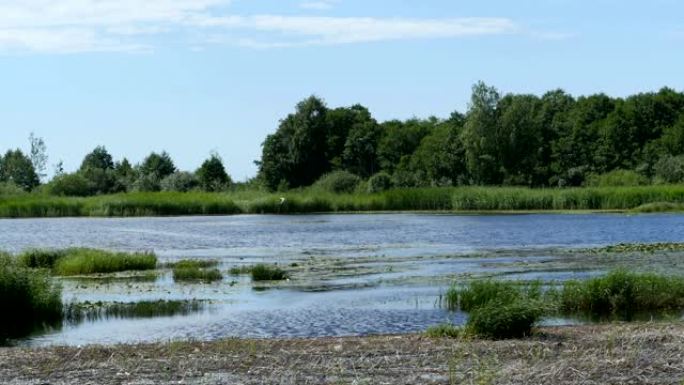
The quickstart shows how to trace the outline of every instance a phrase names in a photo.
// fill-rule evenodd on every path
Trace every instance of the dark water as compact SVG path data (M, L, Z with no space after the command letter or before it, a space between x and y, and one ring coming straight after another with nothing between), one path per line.
M463 255L482 251L596 246L628 242L684 242L684 215L515 215L473 216L394 214L390 215L320 215L102 219L81 218L0 220L0 249L16 252L33 247L64 247L79 246L123 250L154 250L163 262L184 258L208 258L220 260L223 272L236 265L262 262L313 266L293 275L293 280L259 292L248 278L226 276L223 282L210 285L177 285L166 272L153 282L88 282L63 280L65 301L127 301L169 299L208 299L211 305L207 311L191 315L141 320L113 319L72 325L35 336L22 342L29 345L133 342L175 339L212 339L230 337L292 337L400 333L424 330L428 326L446 321L463 322L464 314L444 312L436 305L439 295L446 290L450 278L465 274L503 273L510 279L557 279L580 278L601 272L572 268L550 271L526 270L526 266L553 263L556 257L545 252L516 255L497 255L474 258Z

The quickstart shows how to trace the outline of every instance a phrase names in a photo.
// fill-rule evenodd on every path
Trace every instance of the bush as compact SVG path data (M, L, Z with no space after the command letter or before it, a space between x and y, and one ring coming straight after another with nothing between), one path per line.
M474 309L470 314L466 327L469 331L483 338L497 339L520 338L530 335L534 324L539 320L543 313L543 308L537 303L533 301L519 301L521 300L510 303L504 303L497 301L490 302L483 306Z
M336 171L323 176L315 183L315 187L328 192L337 193L350 193L354 192L361 180L359 177L346 171Z
M654 169L656 181L660 183L680 183L684 181L684 155L676 156L666 155L668 156L661 157L655 165Z
M386 191L392 187L392 180L390 175L385 172L381 172L372 176L368 181L368 193L376 193Z
M74 173L70 174L63 174L56 177L48 184L48 192L53 195L64 196L90 196L94 193L88 180L81 173Z
M270 266L262 264L252 266L251 273L253 281L269 281L284 280L288 278L287 273L283 270L276 266Z
M194 174L189 172L176 172L161 180L160 185L162 191L173 192L187 192L193 190L199 186L199 181L198 177Z
M54 284L46 273L28 269L17 265L15 261L8 255L0 255L0 307L3 313L0 319L0 342L4 341L9 338L21 337L30 333L37 327L47 324L58 324L62 318L61 288Z
M21 188L14 183L10 181L6 181L4 182L0 182L0 196L18 195L22 195L27 193Z
M587 186L596 187L625 186L640 186L649 184L649 180L645 177L634 171L628 170L615 170L610 172L598 175L594 174L589 175L585 183Z

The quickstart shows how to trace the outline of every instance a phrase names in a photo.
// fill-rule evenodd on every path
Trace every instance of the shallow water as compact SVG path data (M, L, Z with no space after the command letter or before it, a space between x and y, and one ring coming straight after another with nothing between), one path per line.
M684 215L508 215L472 216L410 214L372 215L324 215L98 219L82 218L0 220L0 247L13 253L32 247L62 247L81 246L121 250L154 250L163 262L185 258L218 259L225 278L223 282L209 285L182 285L174 283L168 271L162 272L156 280L63 280L65 301L127 301L170 299L198 299L211 301L206 311L191 315L149 319L110 319L65 326L59 330L44 332L20 342L29 345L136 342L175 339L212 339L230 337L293 337L355 335L414 332L440 322L464 322L464 313L448 313L437 306L437 300L452 281L475 276L500 275L508 279L538 279L561 280L600 274L614 262L598 262L551 251L557 249L608 245L624 242L682 242L684 231ZM248 277L234 277L227 274L229 267L260 262L278 263L292 271L292 281L273 285L253 284ZM680 266L678 260L667 260L668 268Z

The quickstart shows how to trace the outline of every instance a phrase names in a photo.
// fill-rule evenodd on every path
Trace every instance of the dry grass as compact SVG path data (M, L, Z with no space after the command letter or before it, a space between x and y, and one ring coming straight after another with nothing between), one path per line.
M286 340L229 340L207 343L193 342L105 347L27 349L15 348L0 350L0 383L23 384L49 383L53 385L66 384L277 384L658 384L681 385L684 378L684 323L649 323L542 329L535 337L522 340L498 341L439 339L413 335L404 336Z

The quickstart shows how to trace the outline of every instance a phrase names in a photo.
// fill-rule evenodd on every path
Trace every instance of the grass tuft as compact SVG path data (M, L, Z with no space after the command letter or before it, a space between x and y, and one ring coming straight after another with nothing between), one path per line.
M197 267L177 267L173 269L173 277L175 281L194 282L204 282L208 283L222 280L223 276L218 269L204 269Z
M543 314L543 307L535 301L527 300L517 300L510 303L502 303L497 301L489 302L472 310L467 321L466 328L476 335L484 338L495 339L521 338L531 335L533 325L538 321Z
M431 326L425 331L425 335L431 338L460 338L463 334L463 330L461 327L455 326L451 324L439 324L441 325Z
M283 270L276 266L267 265L263 264L259 264L252 267L251 272L253 282L254 281L275 281L288 279L288 274Z
M95 249L80 248L78 249L69 249L65 256L57 260L54 269L54 274L62 276L67 276L97 274L103 274L126 271L134 271L155 270L157 263L157 258L155 254L150 252L134 253L115 252Z
M172 269L176 268L180 269L187 268L194 268L203 269L210 268L218 266L219 262L215 260L195 260L189 259L187 260L182 260L175 262L165 264L164 267L172 268Z

